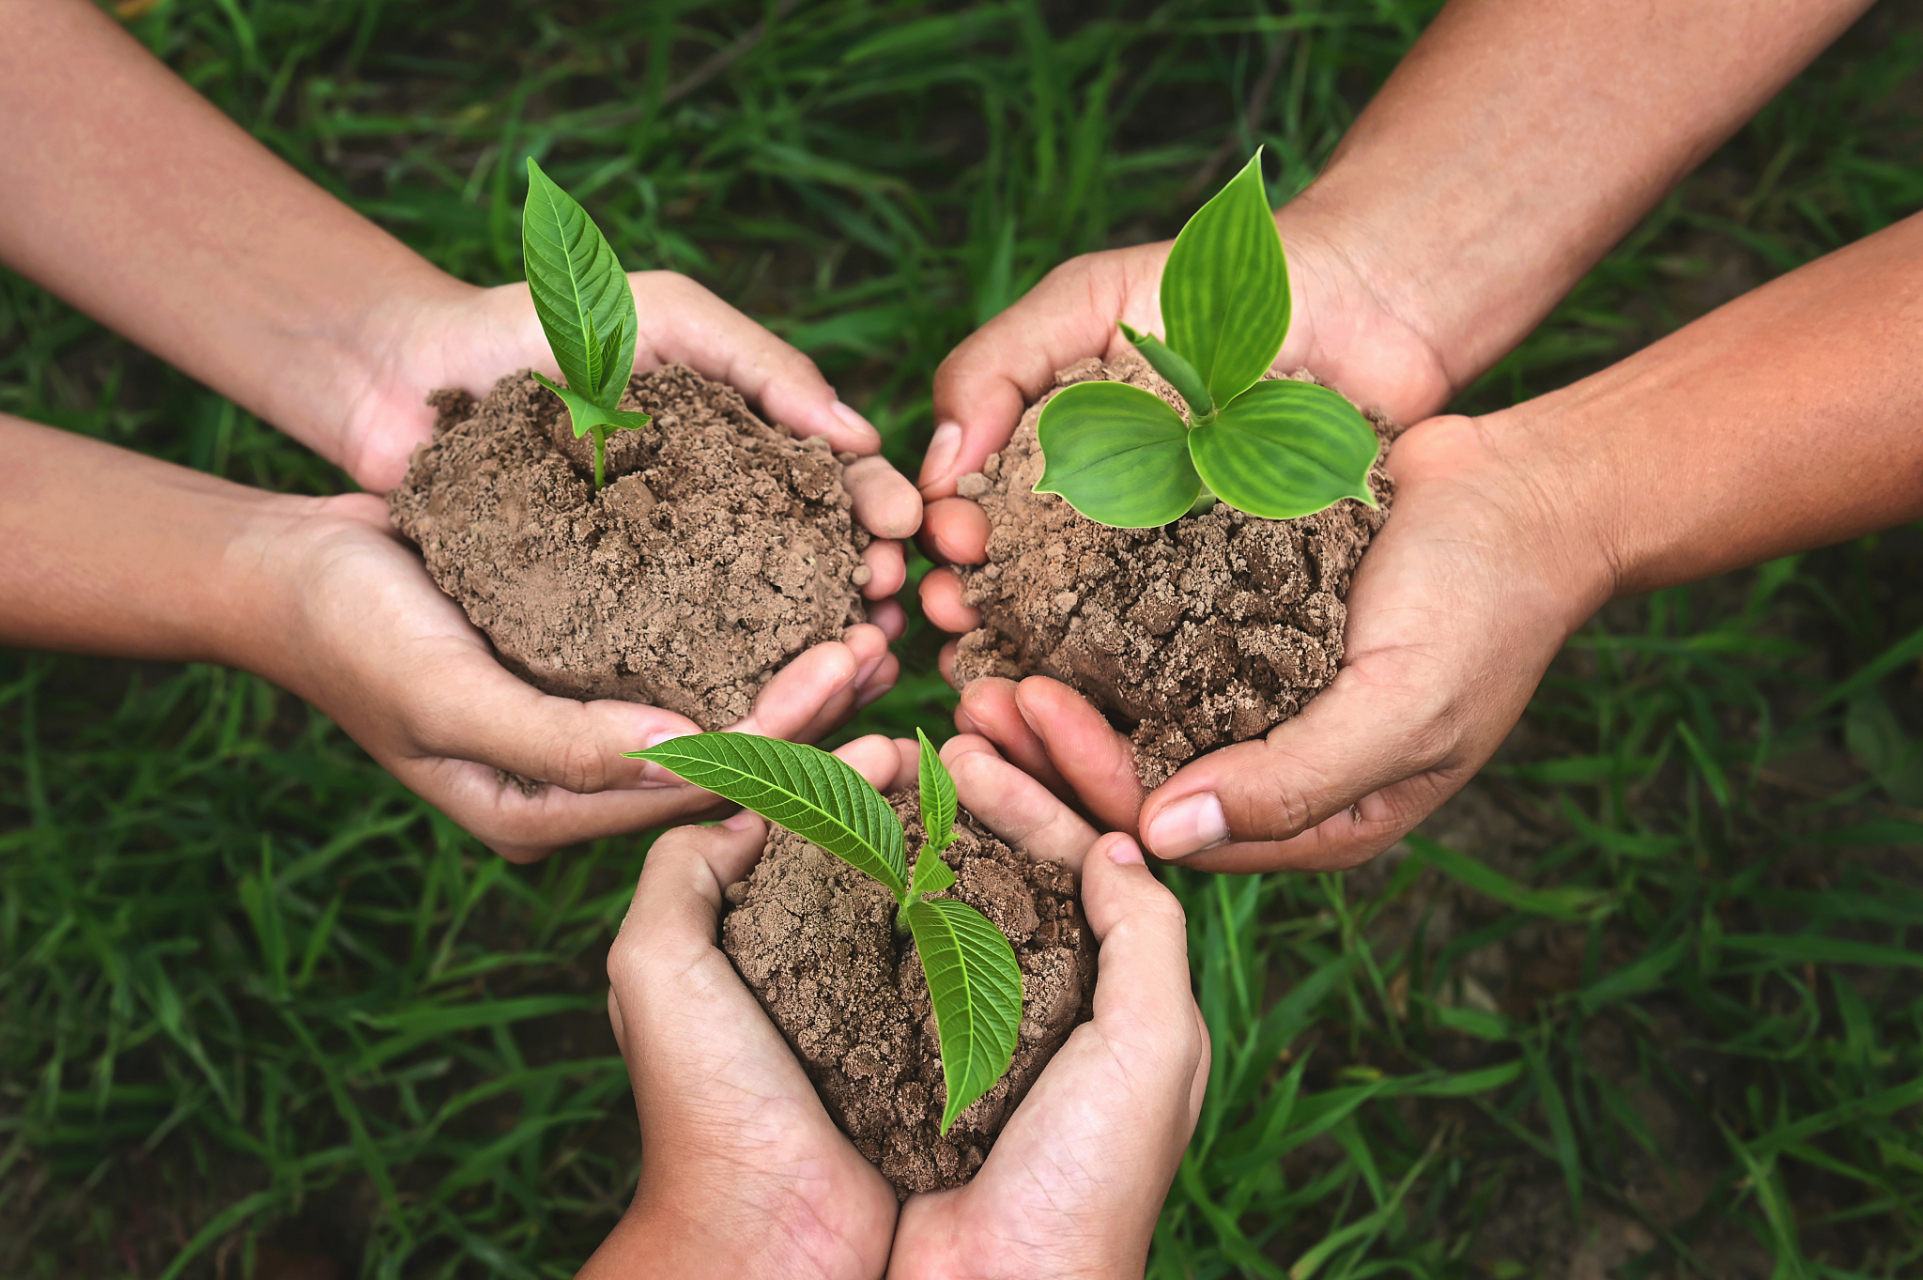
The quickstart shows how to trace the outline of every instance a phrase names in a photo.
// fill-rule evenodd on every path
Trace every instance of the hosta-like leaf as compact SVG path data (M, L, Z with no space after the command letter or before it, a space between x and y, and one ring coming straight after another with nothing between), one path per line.
M1017 1041L1023 998L1022 974L1007 938L975 908L953 899L913 900L904 908L926 978L936 1019L947 1099L940 1128L944 1134L961 1112L995 1085L1010 1065Z
M1085 517L1113 527L1147 528L1169 523L1187 512L1200 492L1200 482L1188 456L1187 427L1179 414L1156 395L1128 384L1086 381L1061 390L1044 408L1037 427L1046 467L1034 490L1059 494Z
M1259 149L1255 157L1184 226L1169 254L1160 285L1165 342L1194 366L1205 382L1219 412L1229 401L1257 382L1275 360L1288 331L1291 307L1285 256L1261 180Z
M917 728L920 747L918 772L920 809L928 841L938 851L952 841L952 831L958 805L954 782L935 748L923 731Z
M1156 372L1180 395L1188 407L1191 417L1213 417L1214 402L1203 379L1191 364L1152 334L1140 333L1124 322L1118 322L1118 326L1131 343Z
M753 811L829 851L887 886L899 898L906 891L905 833L889 804L858 772L838 758L817 748L748 734L706 733L673 739L654 748L625 754L662 765L683 779Z
M633 369L638 321L631 288L614 252L582 207L542 172L531 156L528 160L529 190L524 210L523 244L526 275L536 312L563 375L570 387L604 409L614 409Z
M1292 518L1317 511L1350 496L1376 506L1366 478L1379 450L1378 438L1365 417L1337 393L1311 383L1288 380L1261 381L1221 409L1212 424L1190 431L1189 442L1195 467L1204 482L1224 503L1250 514L1270 518Z

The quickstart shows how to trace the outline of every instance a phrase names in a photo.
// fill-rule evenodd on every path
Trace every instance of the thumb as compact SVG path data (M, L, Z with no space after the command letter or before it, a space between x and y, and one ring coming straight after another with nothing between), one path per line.
M1193 1021L1185 914L1175 896L1148 870L1140 847L1126 835L1111 833L1100 837L1086 854L1081 868L1084 910L1101 947L1094 1009L1098 1024L1122 1011L1145 1026L1177 1030Z

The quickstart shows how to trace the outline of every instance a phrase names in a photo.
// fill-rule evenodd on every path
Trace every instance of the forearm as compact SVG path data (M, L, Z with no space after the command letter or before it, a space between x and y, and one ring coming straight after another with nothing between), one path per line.
M1484 420L1503 448L1537 460L1536 474L1563 477L1562 501L1590 532L1618 594L1674 585L1923 517L1923 215L1919 215L1765 285L1602 373Z
M276 625L268 613L262 557L274 533L303 518L315 500L270 495L64 432L0 414L0 546L0 643L33 648L167 660L208 660L247 666L252 638Z
M1316 237L1343 247L1385 308L1429 340L1455 389L1464 386L1519 341L1650 207L1762 106L1868 7L1868 0L1665 0L1643 5L1603 5L1584 0L1454 0L1433 23L1347 134L1323 176L1280 214L1284 237Z
M408 309L467 290L287 166L168 71L88 0L0 0L0 116L12 124L0 158L0 260L339 463L346 464L340 432L354 406L342 401L364 387Z

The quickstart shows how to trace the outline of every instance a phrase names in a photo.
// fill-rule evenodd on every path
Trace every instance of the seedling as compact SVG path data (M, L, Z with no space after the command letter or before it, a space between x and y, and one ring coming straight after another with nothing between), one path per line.
M614 430L643 428L651 422L650 415L617 408L634 366L638 324L633 294L626 275L604 236L578 203L544 174L532 157L528 158L529 191L524 208L523 243L526 277L539 320L567 386L559 386L537 372L532 376L564 401L575 437L593 434L595 489L603 488L606 441Z
M1034 490L1057 493L1085 517L1112 527L1145 528L1163 525L1221 500L1251 515L1280 519L1308 515L1350 496L1375 506L1366 478L1378 452L1377 437L1367 420L1339 394L1308 382L1263 379L1286 338L1291 312L1287 264L1261 181L1259 153L1188 222L1171 249L1160 286L1164 341L1117 323L1151 366L1177 391L1189 410L1185 418L1157 395L1130 385L1099 380L1071 385L1048 402L1037 425L1046 468Z
M1023 988L1019 966L1007 938L975 908L955 899L924 897L952 887L956 877L939 855L953 840L957 801L954 783L929 740L918 729L920 810L928 838L908 871L904 831L889 803L854 768L818 748L744 734L712 733L684 736L629 756L656 762L688 781L747 808L823 848L889 888L897 900L896 932L911 936L927 980L935 1016L947 1100L940 1128L944 1134L964 1109L994 1086L1011 1064L1022 1012Z

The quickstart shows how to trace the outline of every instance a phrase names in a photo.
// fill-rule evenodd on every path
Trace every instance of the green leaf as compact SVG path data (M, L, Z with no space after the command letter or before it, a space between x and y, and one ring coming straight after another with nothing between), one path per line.
M1231 506L1253 515L1271 518L1292 518L1317 512L1350 496L1376 506L1366 481L1380 445L1370 423L1339 394L1311 383L1288 380L1261 381L1220 409L1213 423L1193 428L1188 437L1194 468L1212 491Z
M582 207L546 176L531 156L528 160L529 190L524 210L523 243L526 274L537 315L568 386L604 409L613 410L633 366L638 322L632 290L613 250Z
M1096 381L1077 384L1062 390L1045 406L1037 428L1046 468L1034 491L1059 494L1085 517L1112 527L1147 528L1167 524L1185 514L1200 492L1200 480L1189 457L1188 431L1180 415L1156 395L1128 384Z
M1199 371L1218 409L1255 384L1277 358L1289 327L1291 307L1286 258L1261 181L1259 149L1243 170L1193 216L1178 235L1163 271L1161 301L1165 341Z
M928 841L938 852L953 840L953 827L958 805L954 782L933 745L921 729L916 728L920 745L919 764L919 803Z
M706 733L675 738L651 749L623 754L660 764L687 781L749 809L822 847L887 886L900 899L906 886L905 835L890 805L858 772L838 758L817 748L748 734Z
M573 433L577 438L585 435L595 427L605 428L604 432L619 429L638 429L650 425L651 417L647 413L606 408L566 387L558 385L536 372L535 379L562 399L570 413Z
M923 846L918 855L912 872L910 886L903 902L917 900L927 893L940 892L952 886L956 881L956 876L940 856L940 850L931 843Z
M1007 1070L1016 1046L1023 999L1022 976L1011 946L1001 932L973 907L953 899L914 900L904 909L927 980L936 1020L947 1100L940 1128L944 1134L965 1108L992 1088Z
M1119 328L1154 370L1163 377L1187 404L1192 419L1207 419L1214 415L1214 402L1204 381L1193 365L1151 334L1140 333L1124 322L1117 321Z

